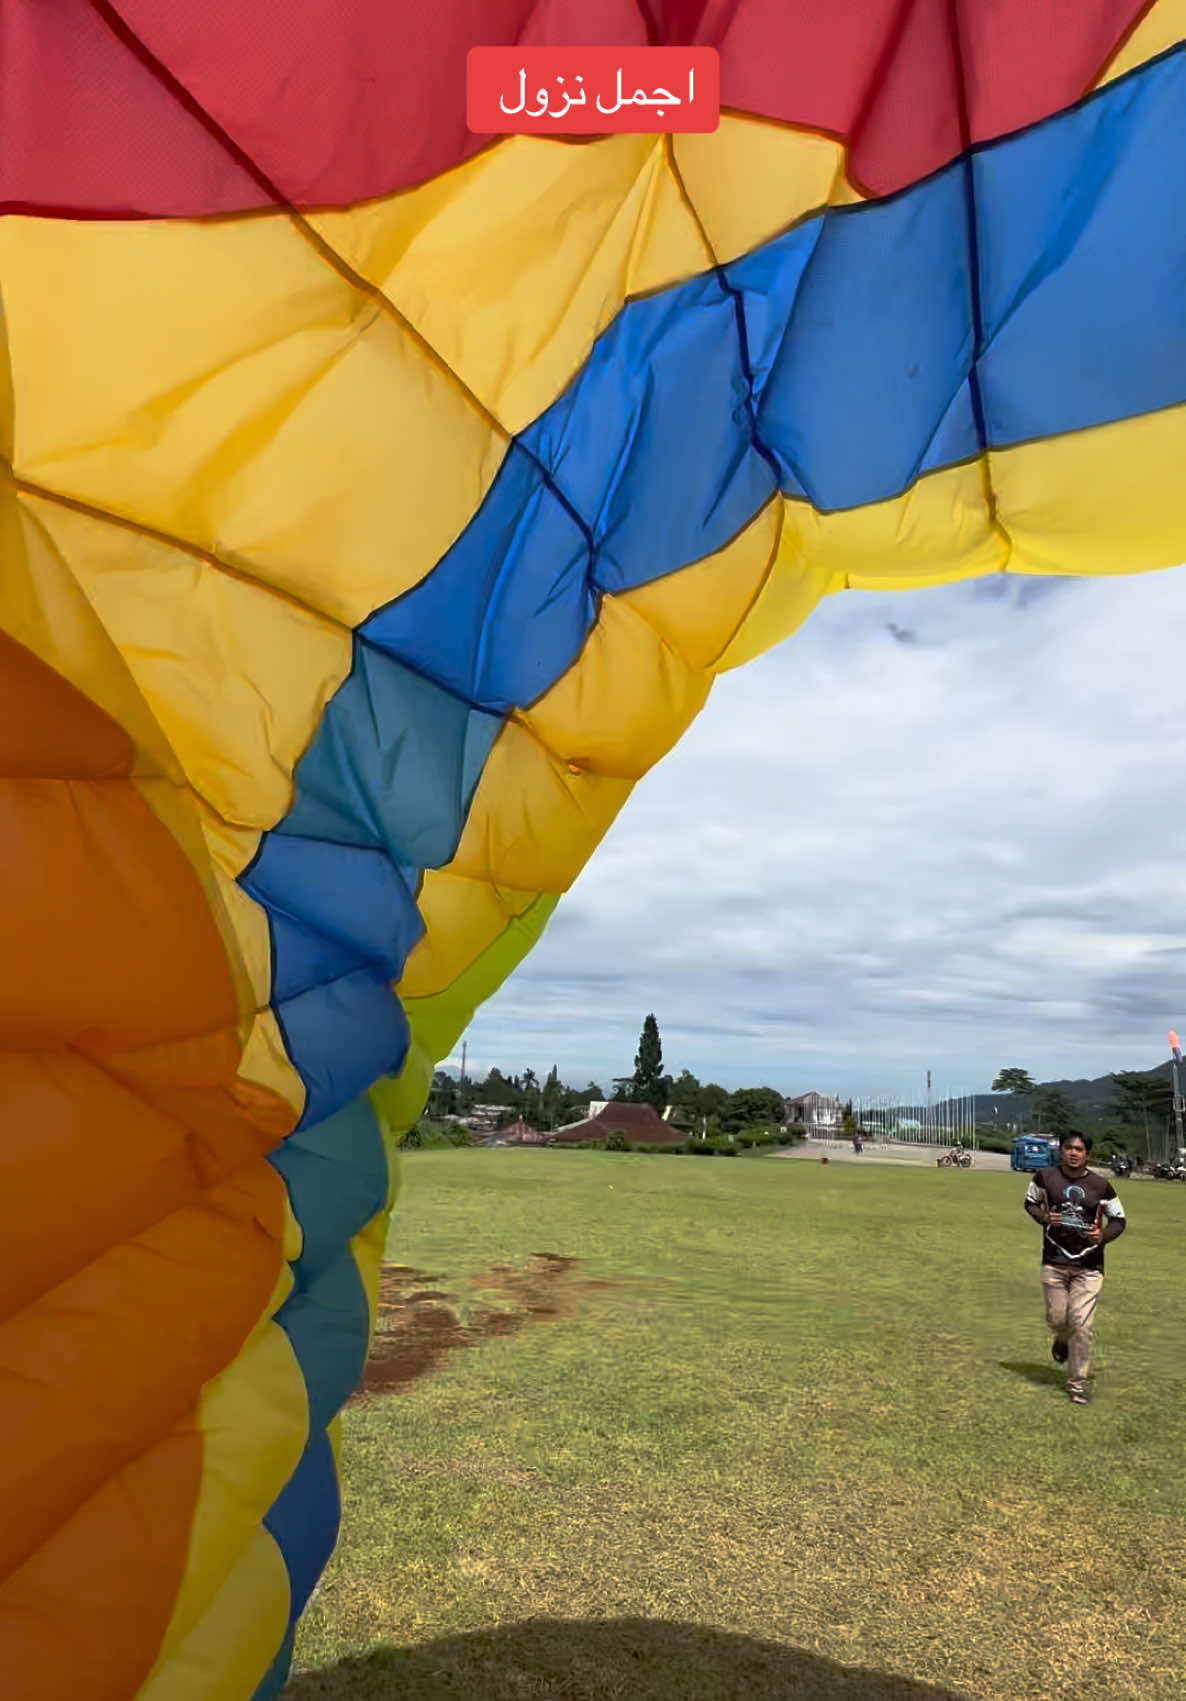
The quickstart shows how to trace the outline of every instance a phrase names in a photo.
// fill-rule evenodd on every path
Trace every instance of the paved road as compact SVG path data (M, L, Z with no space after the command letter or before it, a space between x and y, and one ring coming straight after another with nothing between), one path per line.
M850 1143L839 1141L809 1141L802 1145L780 1150L772 1155L785 1159L818 1162L821 1156L826 1154L830 1162L906 1164L934 1166L944 1148L927 1145L908 1145L904 1143L878 1143L866 1142L863 1153L859 1157L853 1151ZM1010 1167L1009 1156L1003 1153L976 1151L972 1168L979 1170L1008 1171Z

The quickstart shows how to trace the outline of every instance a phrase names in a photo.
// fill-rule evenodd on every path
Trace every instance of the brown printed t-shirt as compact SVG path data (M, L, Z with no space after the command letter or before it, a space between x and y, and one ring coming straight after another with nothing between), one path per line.
M1124 1223L1125 1213L1110 1181L1089 1169L1074 1178L1067 1176L1058 1165L1035 1172L1025 1195L1027 1205L1045 1203L1049 1209L1062 1211L1063 1224L1045 1226L1043 1232L1042 1265L1100 1271L1104 1270L1104 1249L1102 1244L1090 1245L1081 1231L1102 1223L1105 1216Z

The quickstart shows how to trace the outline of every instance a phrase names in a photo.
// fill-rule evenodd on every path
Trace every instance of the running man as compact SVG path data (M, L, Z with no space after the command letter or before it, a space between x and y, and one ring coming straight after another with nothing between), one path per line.
M1044 1292L1046 1321L1054 1336L1050 1353L1057 1363L1067 1363L1067 1393L1074 1404L1087 1404L1086 1382L1091 1364L1091 1321L1104 1276L1104 1246L1125 1231L1125 1213L1110 1181L1086 1168L1092 1140L1075 1129L1060 1138L1058 1165L1042 1169L1033 1175L1024 1198L1026 1212L1043 1227L1041 1278Z

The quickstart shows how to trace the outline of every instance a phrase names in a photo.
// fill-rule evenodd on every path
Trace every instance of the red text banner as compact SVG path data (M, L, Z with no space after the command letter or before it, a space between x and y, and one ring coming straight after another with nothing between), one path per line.
M621 133L708 133L719 127L719 55L714 47L561 48L474 47L467 57L467 126L472 133L565 135Z

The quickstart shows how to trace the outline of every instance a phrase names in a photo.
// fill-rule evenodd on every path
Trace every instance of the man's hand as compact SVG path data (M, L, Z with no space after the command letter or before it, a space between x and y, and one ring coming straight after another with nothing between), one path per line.
M1089 1229L1082 1231L1083 1237L1091 1246L1099 1245L1102 1241L1103 1237L1101 1226L1097 1223Z
M1047 1210L1044 1220L1048 1226L1061 1226L1062 1220L1062 1215L1061 1210L1057 1209Z

